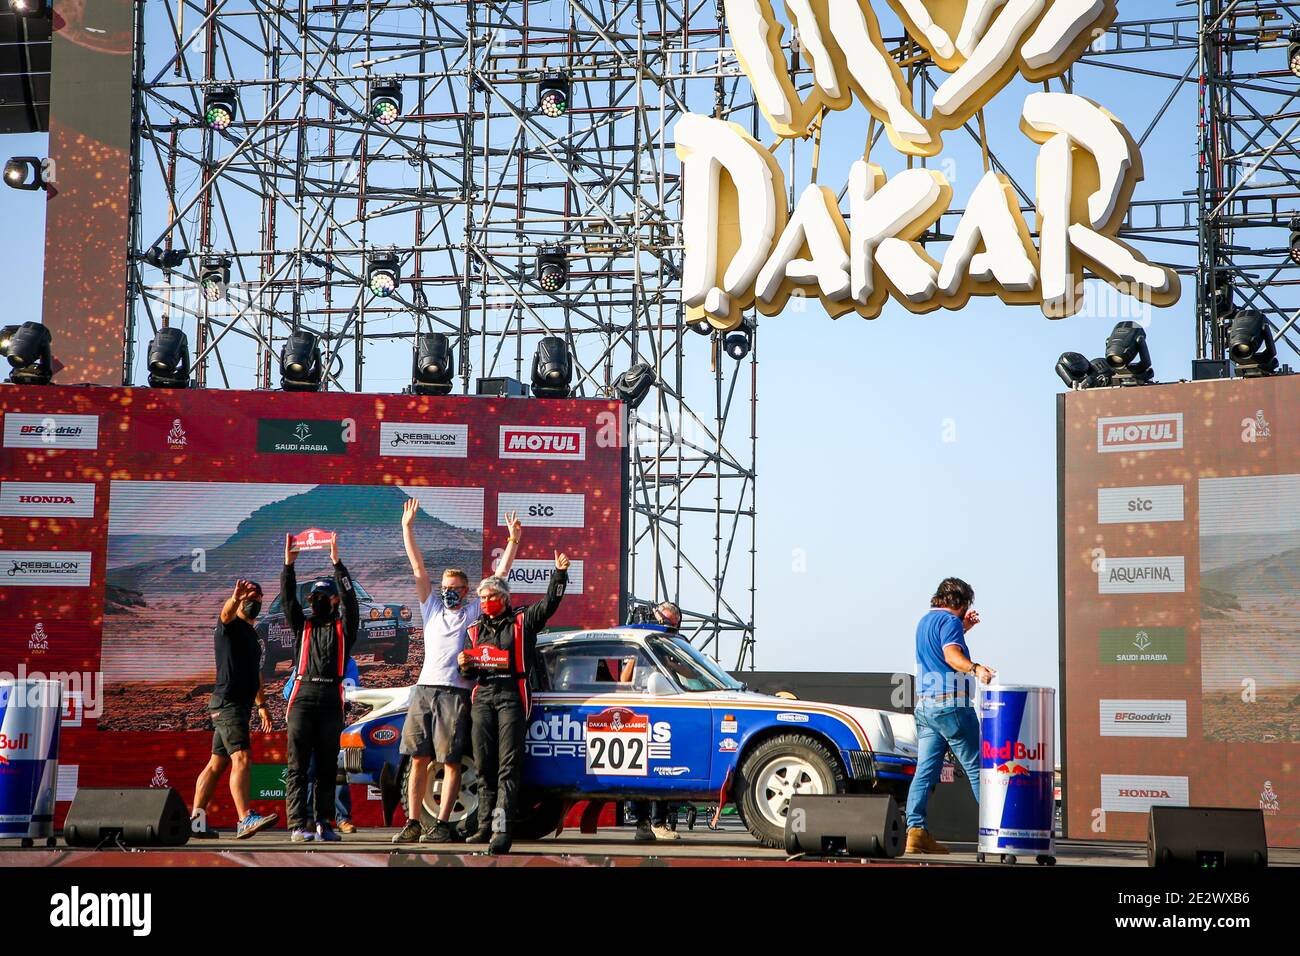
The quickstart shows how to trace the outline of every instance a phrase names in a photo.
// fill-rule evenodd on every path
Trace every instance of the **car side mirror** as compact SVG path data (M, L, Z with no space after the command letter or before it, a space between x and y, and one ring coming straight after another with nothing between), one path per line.
M678 689L668 678L658 671L653 671L650 675L646 687L646 693L653 696L663 696L672 695L678 693Z

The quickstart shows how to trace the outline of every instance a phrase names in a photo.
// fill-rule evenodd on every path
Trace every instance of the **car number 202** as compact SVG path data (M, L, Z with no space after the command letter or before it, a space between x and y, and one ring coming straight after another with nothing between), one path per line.
M589 735L587 742L588 773L606 775L627 775L646 776L647 745L644 736L625 733L599 733Z

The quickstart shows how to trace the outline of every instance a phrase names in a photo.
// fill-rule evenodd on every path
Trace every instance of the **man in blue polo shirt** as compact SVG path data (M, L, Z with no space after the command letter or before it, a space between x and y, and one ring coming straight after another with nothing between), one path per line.
M972 660L964 635L979 622L979 614L972 609L974 589L960 578L944 578L931 601L931 609L919 622L916 633L917 666L914 710L918 743L918 763L908 796L906 812L908 830L906 853L948 854L948 848L934 839L926 826L926 812L930 792L940 778L945 753L950 749L964 769L978 805L979 797L980 729L974 680L988 684L997 672Z

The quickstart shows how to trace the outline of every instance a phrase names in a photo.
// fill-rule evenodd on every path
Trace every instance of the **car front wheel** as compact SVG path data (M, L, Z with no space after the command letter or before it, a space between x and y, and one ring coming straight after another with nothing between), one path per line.
M846 776L836 756L817 739L799 734L784 734L763 742L745 756L740 765L734 790L743 820L755 838L768 847L779 848L784 847L784 829L791 801L796 794L833 794L845 792L847 785Z
M460 826L467 830L473 830L477 825L478 791L479 782L473 758L467 754L462 760L462 774L460 788L449 818L451 826ZM441 803L445 772L443 765L431 765L420 810L419 820L424 827L430 827L436 821ZM409 759L404 761L400 784L401 805L408 820L413 818L408 803L409 779L411 764Z

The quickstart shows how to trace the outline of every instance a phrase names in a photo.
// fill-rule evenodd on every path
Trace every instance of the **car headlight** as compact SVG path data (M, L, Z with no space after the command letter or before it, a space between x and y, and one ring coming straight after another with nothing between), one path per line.
M385 606L383 613L384 618L389 619L393 618L393 610L391 606Z
M377 620L380 616L380 610L376 607L372 607L369 612L369 616L371 620Z

